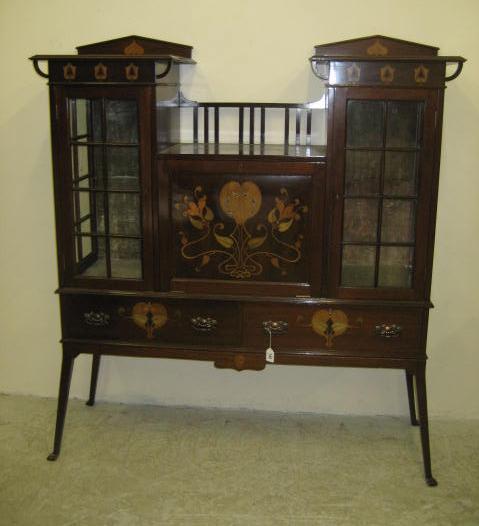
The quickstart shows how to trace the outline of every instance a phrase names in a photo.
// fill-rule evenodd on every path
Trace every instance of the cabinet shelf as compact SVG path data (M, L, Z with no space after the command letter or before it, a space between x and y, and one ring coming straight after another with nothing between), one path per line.
M160 156L204 156L206 157L215 155L249 157L273 157L311 159L325 160L326 156L326 145L312 145L308 146L302 145L260 144L210 143L179 143L160 148L159 153Z

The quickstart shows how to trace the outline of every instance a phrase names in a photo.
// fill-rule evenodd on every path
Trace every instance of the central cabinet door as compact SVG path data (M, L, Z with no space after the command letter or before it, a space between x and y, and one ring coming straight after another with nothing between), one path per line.
M258 294L307 296L320 288L322 224L322 171L318 164L293 162L264 162L232 159L224 161L166 161L160 165L160 200L167 198L170 216L165 226L160 219L160 237L165 245L162 250L169 255L163 273L167 286L172 290L194 293L221 294Z

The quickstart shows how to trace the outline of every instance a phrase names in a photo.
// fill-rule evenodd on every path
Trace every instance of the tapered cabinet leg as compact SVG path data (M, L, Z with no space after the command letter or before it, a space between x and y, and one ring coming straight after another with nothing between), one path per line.
M63 353L59 391L57 413L56 423L53 452L47 457L47 460L52 461L56 460L60 453L65 417L67 409L70 386L74 360L77 355L64 349Z
M90 386L90 390L89 397L86 403L89 406L94 406L96 394L98 378L101 354L93 354L92 359L91 379Z
M425 370L425 364L418 367L415 375L416 381L416 387L418 402L419 421L422 447L425 477L426 483L430 486L437 486L437 481L432 475L431 467L430 448L429 438L428 419Z
M414 389L413 380L414 382L414 374L407 370L405 372L407 388L408 395L409 409L411 425L415 426L419 425L416 414L416 409Z

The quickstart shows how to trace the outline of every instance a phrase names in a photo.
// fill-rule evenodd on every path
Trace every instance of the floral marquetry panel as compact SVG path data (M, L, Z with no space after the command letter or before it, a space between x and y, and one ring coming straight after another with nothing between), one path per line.
M309 283L309 268L308 253L310 245L310 227L312 188L311 177L295 175L243 175L214 174L200 178L185 174L177 174L171 180L172 232L175 278L232 280L237 282L250 281L284 282Z

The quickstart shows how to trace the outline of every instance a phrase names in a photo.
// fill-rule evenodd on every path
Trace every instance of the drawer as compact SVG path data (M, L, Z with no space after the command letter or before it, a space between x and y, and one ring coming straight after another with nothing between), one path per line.
M356 353L377 355L383 353L403 351L407 353L417 353L422 349L421 336L424 314L423 309L352 306L269 304L250 304L244 307L244 345L253 349L265 349L269 344L269 336L263 326L264 322L273 322L272 344L275 350L320 350L335 352L345 355L352 355Z
M205 344L219 344L239 345L241 337L241 326L240 305L228 302L176 300L142 297L89 295L62 295L61 301L63 332L64 338L96 339L178 344L186 344L190 346L201 346Z

